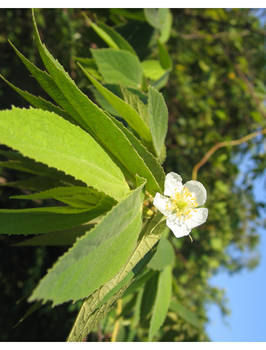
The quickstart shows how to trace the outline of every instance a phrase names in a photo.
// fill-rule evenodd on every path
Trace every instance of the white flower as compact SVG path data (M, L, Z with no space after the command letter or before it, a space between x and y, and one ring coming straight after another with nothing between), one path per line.
M171 172L166 175L165 182L164 195L156 193L153 203L158 210L167 217L166 222L167 225L172 231L177 238L188 235L192 229L202 224L207 220L208 212L208 208L198 208L196 207L201 206L206 202L207 194L206 190L200 182L191 180L182 185L182 180L181 176L173 172Z

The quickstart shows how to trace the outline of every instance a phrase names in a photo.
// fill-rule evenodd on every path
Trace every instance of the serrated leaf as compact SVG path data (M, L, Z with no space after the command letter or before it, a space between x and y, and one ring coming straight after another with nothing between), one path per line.
M0 111L0 142L20 151L24 155L46 164L73 176L77 179L84 181L87 185L92 186L116 199L120 199L127 193L129 189L122 173L106 153L91 136L81 129L68 122L51 112L35 109L24 109L14 108L11 110Z
M127 87L140 88L142 81L142 68L137 56L125 50L105 49L96 49L98 50L91 49L92 54L94 59L101 74L104 78L105 82L111 84L118 84Z
M44 235L36 236L30 239L28 239L14 245L15 246L70 246L75 242L78 237L82 236L86 232L93 228L94 225L90 224L86 224L88 225L83 225L69 229L61 231L55 231L47 233Z
M76 241L72 248L63 255L48 272L46 276L42 279L30 298L30 301L42 299L46 301L52 299L54 306L69 300L75 301L86 297L106 282L110 280L122 267L126 262L135 247L141 227L142 219L142 192L143 184L130 194L113 208L102 220L96 227Z
M33 10L32 14L34 27L34 34L38 49L43 62L47 70L51 75L53 84L63 97L61 104L64 104L65 108L76 122L92 134L96 138L100 136L101 141L105 140L101 136L105 129L103 123L104 122L108 124L108 119L105 113L99 108L82 92L64 69L62 65L53 57L46 47L41 41L38 31ZM102 124L99 129L98 125L100 121ZM109 132L112 127L109 122Z
M77 318L69 335L68 341L80 341L88 334L95 324L95 311L97 312L96 321L102 316L117 299L121 297L127 287L127 284L122 287L114 296L111 291L122 281L127 278L128 273L133 277L136 266L140 263L143 258L144 262L150 251L160 238L165 228L165 222L162 221L164 215L158 213L147 223L142 230L138 244L126 265L119 271L119 273L97 290L84 301ZM109 292L113 295L107 303L103 304L101 303L106 297ZM102 306L98 309L99 304ZM147 262L148 264L149 257Z
M82 120L76 117L79 117L75 110L72 106L64 96L51 77L47 72L43 71L37 67L26 58L10 41L11 45L23 63L44 90L52 99L62 107L63 107L66 112L73 117L74 114L75 116L74 120L79 120L79 124L82 124Z
M13 181L0 184L0 186L11 187L22 189L26 189L28 190L35 191L46 190L52 187L63 185L64 183L59 180L46 176L34 176L28 178L24 180Z
M172 292L172 266L167 266L159 275L156 296L152 316L150 324L149 333L149 341L151 341L158 331L163 324L167 315L167 312L170 304Z
M129 285L132 281L145 266L146 266L152 255L151 255L149 251L136 265L126 276L126 277L116 284L113 289L111 289L97 305L97 309L110 300L118 291L124 287ZM128 295L127 290L130 288L127 288L126 291L123 296L124 296Z
M34 17L33 15L34 23L35 37L37 41L38 48L43 61L47 69L50 73L63 95L72 105L75 109L75 113L71 112L71 116L87 130L95 139L102 146L109 152L123 170L125 175L132 181L134 181L137 173L141 175L138 170L140 167L138 155L132 152L132 146L125 136L121 131L114 123L108 115L102 111L99 107L89 100L87 96L81 92L60 64L52 56L43 44L40 39ZM80 118L82 119L80 123Z
M26 166L20 162L18 161L0 161L0 165L1 167L15 170L23 172L25 172L36 175L40 175L42 174L40 170L34 169L35 168L31 169L31 168Z
M200 322L196 314L190 310L186 307L181 304L180 302L176 301L172 301L170 305L170 309L175 312L182 318L186 321L191 324L197 328L200 328L201 326Z
M168 239L162 237L158 245L156 252L152 258L148 265L148 267L154 270L159 270L159 271L163 270L166 266L174 264L173 263L175 258L175 254L172 246Z
M13 196L10 198L23 199L33 200L40 199L54 199L60 201L69 205L73 207L81 208L85 208L89 209L94 207L101 201L105 201L107 206L109 202L109 207L115 204L115 202L112 198L108 197L92 188L75 186L69 187L58 187L50 189L45 191L32 194L28 195L21 195Z
M25 185L31 186L31 181L36 189L37 182L40 186L39 189L37 185L37 190L42 190L43 185L41 181L44 181L49 188L57 186L60 182L60 185L68 185L86 186L85 182L75 179L72 175L67 175L62 171L52 168L50 168L46 165L42 163L34 161L35 160L25 157L21 156L20 158L8 161L0 162L1 166L6 168L13 169L19 171L37 175L33 178L28 179L14 182L12 182L12 187L16 187L16 184L19 183L24 184L24 188L30 189L32 188ZM11 185L9 182L6 186ZM12 152L5 152L10 154ZM2 153L0 150L0 154ZM35 179L39 178L39 180ZM47 184L51 184L50 186ZM9 155L6 156L9 157Z
M70 119L68 114L64 112L64 110L41 97L38 97L32 94L17 87L8 81L0 74L0 78L1 78L13 89L19 94L26 100L34 107L49 111L54 112L59 115L68 120Z
M132 128L134 130L138 133L143 140L145 140L148 144L151 143L151 134L149 130L148 126L134 108L133 108L128 104L121 99L106 88L95 79L79 64L80 67L84 73L91 82L95 87L104 97L118 113Z
M154 81L158 80L163 76L164 76L167 71L167 70L163 68L158 60L146 60L141 63L143 70L145 76L150 79Z
M17 235L24 235L44 233L71 228L83 223L86 223L104 213L112 207L105 204L99 203L99 205L90 210L67 207L46 207L22 209L0 209L0 234Z
M149 86L148 95L149 93L148 103L148 107L150 118L150 127L153 139L153 143L157 154L159 156L161 155L167 131L168 125L168 112L167 107L162 94L158 92L155 88Z
M124 127L122 123L114 119L115 124L123 131L127 138L130 142L132 146L137 152L142 159L146 166L142 166L138 172L139 174L147 179L147 190L149 190L151 194L155 194L155 191L162 190L164 183L165 176L163 168L161 166L153 155L153 154L149 152L141 142L125 127Z

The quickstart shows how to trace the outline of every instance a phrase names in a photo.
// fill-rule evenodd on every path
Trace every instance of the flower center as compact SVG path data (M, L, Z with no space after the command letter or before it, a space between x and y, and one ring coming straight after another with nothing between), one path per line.
M171 208L174 213L180 218L182 217L186 219L191 217L191 209L198 206L196 199L188 189L184 187L181 192L176 192L174 196L172 197L171 198Z

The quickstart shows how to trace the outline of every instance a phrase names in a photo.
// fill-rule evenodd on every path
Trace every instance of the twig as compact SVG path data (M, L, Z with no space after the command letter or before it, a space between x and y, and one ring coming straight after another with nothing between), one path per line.
M230 146L235 146L243 143L248 141L253 138L261 134L266 134L266 129L261 130L263 131L259 131L251 133L241 138L236 140L220 142L213 146L204 156L193 168L192 175L192 179L195 180L197 179L197 174L199 170L208 160L217 150L223 147Z

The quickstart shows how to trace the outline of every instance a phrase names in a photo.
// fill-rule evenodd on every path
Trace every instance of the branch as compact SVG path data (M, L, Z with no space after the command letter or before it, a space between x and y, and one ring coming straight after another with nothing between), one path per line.
M204 156L194 167L192 173L192 179L195 180L197 179L197 174L199 170L209 159L217 150L223 147L230 146L235 146L243 143L248 141L253 138L261 134L266 134L266 129L261 130L263 131L259 131L251 133L247 135L242 138L236 140L220 142L213 146Z

